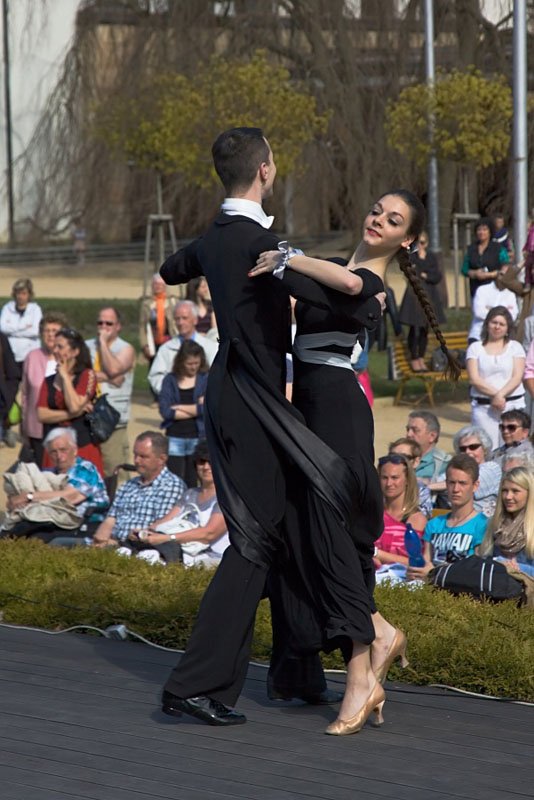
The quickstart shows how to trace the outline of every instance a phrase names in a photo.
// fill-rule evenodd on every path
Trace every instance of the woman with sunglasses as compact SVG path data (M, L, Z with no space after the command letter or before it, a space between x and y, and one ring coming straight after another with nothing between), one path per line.
M79 456L93 463L103 476L103 466L100 447L92 442L87 414L92 410L96 391L96 378L92 365L90 353L81 334L71 328L60 328L55 337L53 351L57 364L57 372L45 378L39 392L37 418L43 425L44 438L52 428L60 426L72 427L76 430ZM43 458L43 467L52 466L45 451Z
M428 319L424 313L412 287L408 283L402 300L399 315L399 319L402 324L409 326L407 343L411 358L411 367L414 372L423 372L428 370L424 360L427 346L429 326ZM443 303L439 295L438 286L442 279L442 275L435 254L428 251L428 233L424 231L419 235L417 252L411 255L411 261L418 277L424 286L434 310L437 321L442 325L446 320L443 310Z
M523 409L525 405L525 390L522 383L526 357L523 347L511 338L513 327L513 321L508 310L502 306L497 306L488 312L482 327L481 341L474 342L467 348L466 363L470 385L472 409L471 418L474 426L483 428L491 439L493 450L503 443L499 436L499 422L502 413L513 409Z
M453 439L453 446L455 454L466 454L475 460L479 468L479 485L474 494L474 507L476 511L482 513L489 518L494 514L502 473L501 467L496 461L492 460L492 440L483 428L475 426L464 426L455 435ZM434 491L442 492L446 491L446 481L432 484L430 488Z
M401 454L391 453L378 459L378 472L384 504L384 531L375 543L375 562L378 567L395 563L408 564L408 555L405 548L404 534L409 523L421 538L428 518L420 510L419 492L415 473L407 457Z
M481 555L494 555L498 560L502 561L534 578L534 475L531 469L524 467L516 467L504 473L494 516L490 522L480 549Z
M362 349L362 328L342 310L347 308L347 299L340 295L338 315L297 301L295 312L297 329L293 351L293 403L301 411L309 428L348 464L360 488L359 496L350 498L359 510L345 538L333 537L308 545L316 549L317 562L331 569L322 573L332 593L346 591L346 598L359 593L360 614L357 622L351 616L351 610L341 593L338 607L347 613L346 630L351 631L352 652L347 659L347 687L338 719L326 729L329 734L342 735L360 730L365 720L385 699L378 684L384 681L392 662L404 653L407 644L404 634L386 621L377 610L373 597L375 574L373 559L375 541L383 528L381 492L374 464L373 421L371 409L357 382L351 362ZM347 267L320 259L309 258L290 249L284 255L274 250L261 254L251 277L276 270L276 277L281 279L286 268L305 274L346 295L357 295L362 291L367 271L384 281L389 264L396 259L413 287L446 353L450 358L431 305L410 262L408 251L423 228L424 209L417 197L405 190L394 190L380 197L372 206L364 222L361 240ZM369 619L375 634L368 635ZM451 369L457 369L454 360L450 359ZM327 526L322 531L328 536Z

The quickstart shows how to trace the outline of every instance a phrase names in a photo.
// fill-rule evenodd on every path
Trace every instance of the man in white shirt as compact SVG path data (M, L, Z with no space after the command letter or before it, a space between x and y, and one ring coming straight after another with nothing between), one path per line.
M174 310L174 319L178 334L160 347L153 362L148 375L148 380L155 394L159 395L164 377L171 371L174 360L184 341L190 339L196 342L204 349L207 361L210 367L218 350L218 344L207 337L197 332L195 327L198 319L198 309L193 302L185 300L178 303Z

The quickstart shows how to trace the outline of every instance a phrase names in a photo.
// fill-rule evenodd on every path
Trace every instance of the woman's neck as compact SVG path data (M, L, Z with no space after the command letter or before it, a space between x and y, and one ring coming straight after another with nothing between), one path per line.
M384 498L384 507L388 514L394 518L399 519L403 516L404 508L405 495L403 494L396 497L388 499Z
M349 265L352 264L358 268L365 268L369 270L385 281L386 274L388 266L395 257L396 252L378 253L372 252L365 242L361 241L357 247Z

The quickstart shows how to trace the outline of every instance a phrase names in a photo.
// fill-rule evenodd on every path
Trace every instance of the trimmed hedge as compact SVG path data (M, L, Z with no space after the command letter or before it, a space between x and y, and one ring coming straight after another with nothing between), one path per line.
M170 565L164 568L153 567L139 560L121 558L111 551L92 549L62 550L28 540L0 541L0 604L3 622L54 629L83 623L101 628L120 623L158 644L182 649L187 641L200 599L211 577L208 570L186 570L180 565ZM457 598L428 586L414 591L407 587L380 587L376 591L377 604L384 616L407 632L410 666L405 670L393 669L389 677L419 684L442 683L477 692L534 702L534 613L529 609L519 609L511 602L492 604L463 597ZM263 600L257 614L252 658L267 660L270 652L271 638L269 605ZM340 653L336 652L323 658L325 667L343 669Z

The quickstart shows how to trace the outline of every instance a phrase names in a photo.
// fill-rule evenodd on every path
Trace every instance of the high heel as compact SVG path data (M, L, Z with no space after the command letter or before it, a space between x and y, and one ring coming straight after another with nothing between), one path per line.
M329 735L336 735L341 736L356 733L360 731L369 717L374 713L375 717L372 723L376 726L382 725L384 721L382 711L385 701L386 696L383 688L379 683L376 683L367 700L358 713L348 720L337 719L326 728L325 733Z
M395 635L386 655L384 662L374 671L377 680L381 685L385 681L390 668L395 660L400 657L401 661L401 668L407 667L409 663L406 656L407 642L406 635L400 629L396 629Z

